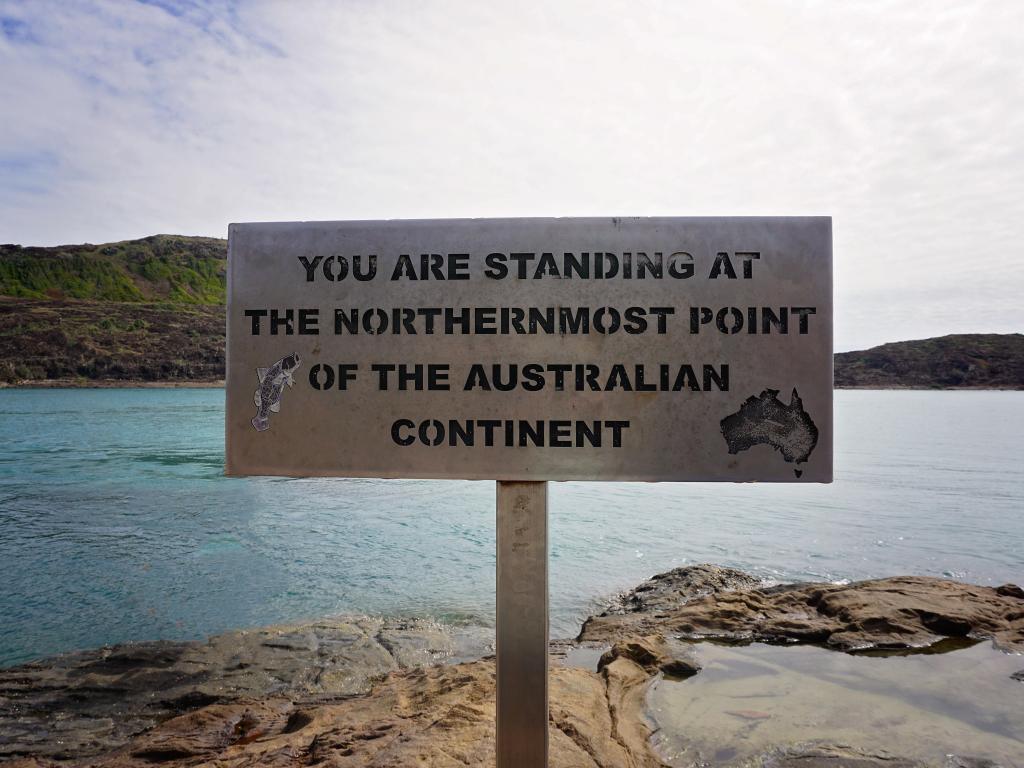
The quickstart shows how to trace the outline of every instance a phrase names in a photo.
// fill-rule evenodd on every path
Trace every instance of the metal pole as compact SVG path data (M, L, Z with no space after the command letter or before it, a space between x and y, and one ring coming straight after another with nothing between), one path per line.
M547 482L498 482L497 486L497 606L496 639L497 670L496 711L496 742L497 768L547 768L548 746L548 583Z

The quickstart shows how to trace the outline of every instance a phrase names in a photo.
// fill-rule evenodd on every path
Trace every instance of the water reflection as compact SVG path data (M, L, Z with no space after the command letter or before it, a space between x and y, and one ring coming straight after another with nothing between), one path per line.
M1011 676L1024 666L1024 655L1001 653L988 642L977 642L955 650L946 642L921 653L848 654L811 646L771 646L758 643L742 646L701 643L695 648L704 670L686 681L658 680L647 695L650 712L659 729L654 739L658 750L671 766L742 765L771 751L800 744L802 750L840 744L849 754L885 755L945 765L948 755L972 756L1015 766L1024 760L1024 685Z

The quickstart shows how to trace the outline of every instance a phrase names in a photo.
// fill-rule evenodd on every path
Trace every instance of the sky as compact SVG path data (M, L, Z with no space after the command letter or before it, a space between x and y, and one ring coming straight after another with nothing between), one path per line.
M836 289L835 342L839 351L953 332L1024 332L1024 4L1018 1L818 2L445 2L230 2L69 0L0 2L0 242L40 245L121 240L160 233L224 236L232 221L517 216L746 215L832 215Z

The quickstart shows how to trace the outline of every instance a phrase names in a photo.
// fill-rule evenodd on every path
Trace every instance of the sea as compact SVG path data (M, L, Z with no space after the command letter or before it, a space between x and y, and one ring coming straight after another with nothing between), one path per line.
M491 482L342 479L224 478L224 390L210 389L0 389L0 666L123 641L202 638L225 630L347 614L433 617L452 623L493 624L495 603L495 484ZM585 617L603 608L617 594L660 571L706 561L741 568L769 581L811 580L837 582L899 574L940 576L983 584L1024 583L1024 391L836 391L835 483L828 485L732 484L553 483L550 492L550 597L552 637L573 637Z

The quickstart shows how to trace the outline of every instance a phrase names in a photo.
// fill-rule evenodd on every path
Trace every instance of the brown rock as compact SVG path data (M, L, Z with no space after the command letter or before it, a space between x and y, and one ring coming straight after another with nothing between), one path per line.
M616 642L611 649L602 655L598 664L598 671L602 670L617 658L625 658L634 662L649 672L655 672L664 658L664 652L665 640L659 636L649 636Z
M713 637L764 642L813 642L840 649L925 647L945 638L990 638L1003 648L1024 648L1024 611L1012 585L993 588L928 577L897 577L842 585L808 584L766 588L716 589L703 597L685 599L674 607L661 605L656 613L608 614L589 620L579 638L586 641L606 641L628 634L661 634L695 638Z
M611 605L601 616L640 612L656 612L663 608L671 608L693 599L722 591L729 591L760 586L761 581L739 570L705 563L679 567L656 575L614 600Z
M236 768L311 765L343 767L370 766L396 768L415 764L439 768L494 765L494 664L492 658L453 666L438 666L392 673L368 695L354 696L341 701L299 704L276 696L264 700L212 705L173 719L139 737L117 752L82 763L101 768L162 765L168 768L211 763ZM556 668L551 671L550 766L639 767L662 766L648 747L650 732L642 716L643 696L648 675L633 662L620 658L603 676L580 669Z
M394 670L481 655L486 645L489 630L468 629L457 632L431 621L354 617L322 621L300 626L271 627L227 633L203 643L141 643L70 654L45 661L0 670L0 757L30 754L64 759L99 754L124 744L130 737L174 716L212 705L276 695L338 697L367 692L374 682Z
M997 594L1010 597L1014 597L1021 600L1024 600L1024 589L1017 585L1013 584L1007 584L997 587L995 591Z
M925 768L919 762L902 758L883 751L865 752L843 745L821 743L804 745L796 747L781 748L764 757L762 764L765 768Z
M693 653L679 647L679 643L670 644L664 637L656 635L633 638L615 643L607 652L602 655L598 663L598 671L602 671L618 658L622 658L630 660L650 674L654 674L660 671L672 677L681 678L689 677L700 671L700 666Z
M0 672L0 757L24 757L9 765L21 768L50 768L53 758L73 760L58 765L107 767L216 765L228 768L255 766L491 766L494 760L494 662L492 658L443 666L484 647L487 632L467 637L430 622L352 618L306 625L230 633L203 644L152 643L76 654ZM551 766L659 766L644 713L649 684L658 673L684 677L700 669L678 635L786 642L819 642L836 649L923 646L945 637L991 637L1005 647L1024 648L1024 608L1013 584L993 589L938 579L903 577L845 585L815 584L765 588L746 574L709 565L678 569L644 583L604 614L588 621L580 637L612 645L594 670L554 666L549 677ZM764 757L764 764L779 768L844 766L906 768L914 764L889 755L857 753L843 746L822 744L781 748ZM732 714L756 722L764 719L759 711L738 709Z

